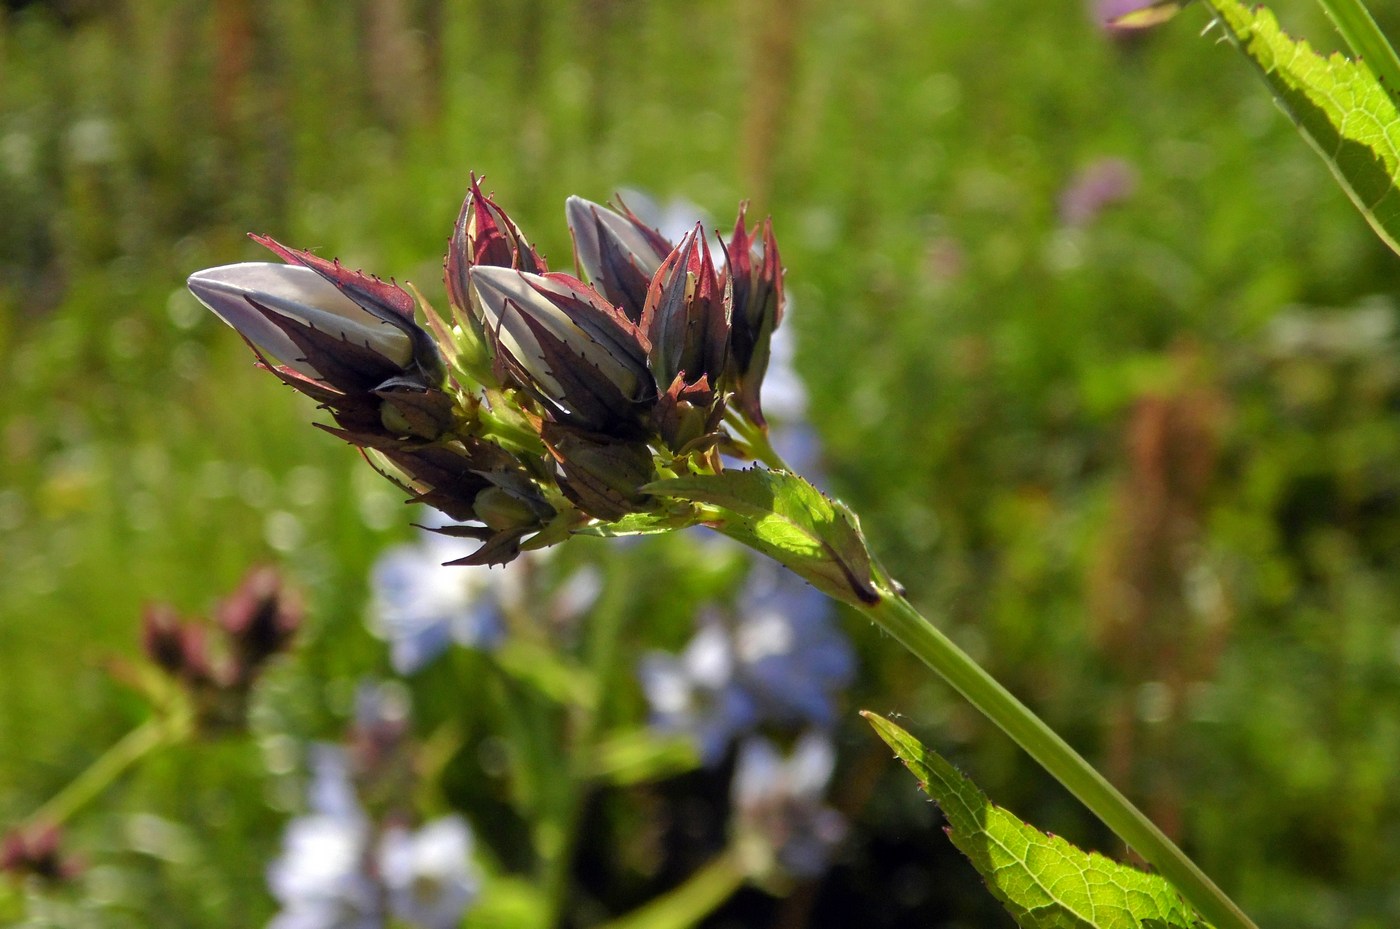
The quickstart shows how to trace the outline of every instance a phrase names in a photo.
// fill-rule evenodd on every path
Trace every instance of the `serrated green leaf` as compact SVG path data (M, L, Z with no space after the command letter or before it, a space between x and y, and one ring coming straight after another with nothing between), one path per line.
M966 777L900 727L875 714L864 711L863 715L915 776L947 816L949 837L983 876L989 889L1023 929L1200 929L1206 925L1164 878L1125 866L1096 853L1082 851L1061 838L1040 832L994 804Z
M854 515L843 505L830 499L798 475L754 467L746 470L726 470L716 475L696 475L656 482L643 488L647 493L704 505L701 522L774 558L832 597L853 604L873 604L881 598L874 582L872 561Z
M1296 40L1283 33L1273 13L1265 7L1248 8L1237 0L1206 0L1234 43L1258 68L1284 110L1333 171L1335 177L1377 233L1393 250L1400 252L1400 116L1394 101L1364 62L1350 60L1338 53L1325 57L1313 51L1306 41Z

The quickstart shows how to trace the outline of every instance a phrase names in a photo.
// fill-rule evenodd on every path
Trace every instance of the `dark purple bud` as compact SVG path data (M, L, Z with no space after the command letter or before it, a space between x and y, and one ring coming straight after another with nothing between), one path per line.
M19 877L32 876L48 882L66 881L76 877L82 867L77 859L62 852L62 830L56 826L33 826L10 829L0 841L0 871Z
M592 430L612 434L637 433L645 407L655 399L656 386L646 366L648 342L640 329L620 310L579 279L557 273L538 275L484 266L473 273L473 287L482 308L487 340L492 344L502 378L530 392L545 404L556 419Z
M281 577L275 568L264 566L252 569L233 593L216 607L214 616L228 643L235 681L241 685L249 685L267 659L287 648L302 620L301 606L284 589Z
M732 301L732 291L727 280L722 281L714 268L702 228L698 225L661 264L651 282L640 324L650 343L649 363L657 385L669 385L680 374L688 384L707 376L712 384L719 381L727 365Z
M757 241L746 229L745 208L741 207L733 234L728 244L729 278L732 283L733 301L730 373L740 407L751 421L762 426L765 422L760 401L761 384L770 360L772 334L781 321L783 312L782 268L770 218L763 223L761 241Z
M142 622L142 648L153 663L172 676L179 676L184 669L185 659L183 644L182 623L173 607L163 604L146 606Z
M470 275L473 267L484 266L510 268L531 273L544 273L547 269L545 263L507 214L488 196L481 192L477 178L472 176L470 191L463 204L450 241L445 270L445 281L451 303L462 310L472 310ZM471 318L478 318L473 310Z

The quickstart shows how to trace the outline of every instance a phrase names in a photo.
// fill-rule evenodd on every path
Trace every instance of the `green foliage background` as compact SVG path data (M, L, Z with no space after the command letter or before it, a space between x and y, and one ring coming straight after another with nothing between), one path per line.
M1200 10L1150 34L1112 41L1079 3L768 0L757 2L317 0L62 0L0 11L0 825L21 818L145 714L130 686L141 603L159 598L199 611L256 559L284 562L309 594L314 634L266 701L294 732L333 734L358 674L385 661L362 624L366 569L379 549L407 532L397 495L341 444L305 426L313 411L252 367L245 348L183 291L190 270L260 256L242 233L257 230L440 293L440 254L473 169L557 263L569 250L561 203L570 192L601 200L623 186L694 200L725 223L739 198L774 216L794 303L791 317L834 490L853 507L890 570L954 635L1147 808L1262 926L1389 926L1400 920L1400 572L1400 377L1396 333L1397 266L1234 51L1199 35ZM102 925L259 926L271 911L261 879L288 802L287 745L266 739L162 756L76 829L96 865L94 892ZM882 925L998 925L971 870L946 848L930 811L853 715L841 777L866 856L837 867L831 899L880 901ZM868 627L847 619L862 655L861 704L889 713L964 766L997 803L1076 843L1121 852L1018 752ZM1056 200L1075 172L1108 155L1134 166L1136 191L1085 227L1062 221ZM1337 43L1310 5L1277 3L1282 20L1325 50ZM1389 35L1400 29L1393 10L1376 10Z

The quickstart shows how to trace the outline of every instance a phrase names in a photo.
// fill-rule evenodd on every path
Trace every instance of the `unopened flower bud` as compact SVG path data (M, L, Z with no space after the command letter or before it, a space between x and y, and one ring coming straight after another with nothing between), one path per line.
M727 281L722 282L717 274L701 227L697 226L664 261L651 282L641 324L651 344L650 365L658 385L669 385L676 376L683 374L686 383L695 383L704 375L714 384L722 375L727 359L732 296Z
M730 374L740 407L752 422L762 426L765 421L760 404L760 388L769 363L772 336L782 319L784 301L781 264L770 218L763 223L760 242L748 232L742 207L728 245L729 275L733 291L733 303Z
M17 877L32 876L45 881L56 882L70 880L80 872L82 866L77 859L61 853L62 831L58 826L17 827L7 832L0 841L0 873L7 873Z
M343 393L362 393L393 377L413 376L423 387L438 385L445 367L431 336L414 322L414 300L404 289L306 252L285 247L268 237L253 238L289 263L285 265L253 262L218 267L194 273L187 282L192 293L264 355L271 356L296 375L324 383Z
M547 269L544 261L525 238L520 229L492 199L481 192L477 178L473 175L470 191L463 204L450 241L445 270L445 281L452 304L463 310L471 309L470 272L477 266L512 268L532 273L544 273Z
M520 528L527 528L537 526L540 520L539 515L529 501L499 486L490 486L477 493L473 504L476 518L493 530L500 532Z
M215 618L229 644L235 681L240 684L249 684L269 658L286 649L301 622L302 609L284 589L280 574L273 568L265 566L251 570L234 592L216 607Z
M545 423L543 437L549 450L564 471L560 488L582 511L595 518L616 520L640 508L643 498L640 488L655 479L655 467L651 453L645 444L613 439L555 423Z
M683 375L678 374L668 389L661 394L653 411L652 420L657 431L671 449L679 452L692 450L700 440L713 435L720 424L724 413L724 404L709 383L708 377L704 376L694 383L686 383Z
M261 262L248 262L203 270L188 278L188 287L202 303L261 350L294 370L313 378L325 379L323 373L313 366L285 329L288 323L311 327L341 340L367 349L384 359L386 370L402 370L412 359L412 341L402 329L373 316L310 268Z
M152 662L170 675L175 676L182 672L185 662L183 643L182 625L173 607L162 604L147 607L142 618L142 648Z
M497 363L509 379L544 402L561 420L607 434L635 432L643 406L655 400L656 385L646 366L647 343L640 329L588 285L566 274L535 275L502 268L480 267L473 271L472 282L483 310L486 330L496 349Z
M619 212L576 196L570 196L566 202L566 216L573 237L578 263L593 285L611 302L623 308L633 322L640 320L651 279L673 246L658 232L645 224L625 207Z

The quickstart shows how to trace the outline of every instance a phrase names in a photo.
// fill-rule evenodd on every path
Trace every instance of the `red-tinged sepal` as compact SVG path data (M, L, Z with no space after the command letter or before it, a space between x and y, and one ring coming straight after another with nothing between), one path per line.
M654 428L672 450L681 453L700 449L711 442L719 442L718 430L723 417L724 407L722 399L710 385L708 378L704 377L693 383L686 383L682 374L677 376L658 400L652 414Z
M655 479L655 467L651 452L645 444L621 440L557 423L544 423L542 435L548 450L563 471L558 485L567 498L588 516L613 522L644 507L644 497L639 488Z
M405 321L412 324L414 317L414 303L412 297L398 285L360 271L347 269L334 259L328 260L307 251L285 246L269 236L249 233L249 238L272 251L289 264L298 265L314 270L357 304L372 314L386 321Z
M327 331L317 328L314 323L278 313L260 303L257 298L250 296L246 300L287 336L300 353L296 360L313 368L320 380L345 393L362 393L371 390L376 385L401 374L403 367L370 345L354 340L352 335L343 331Z

